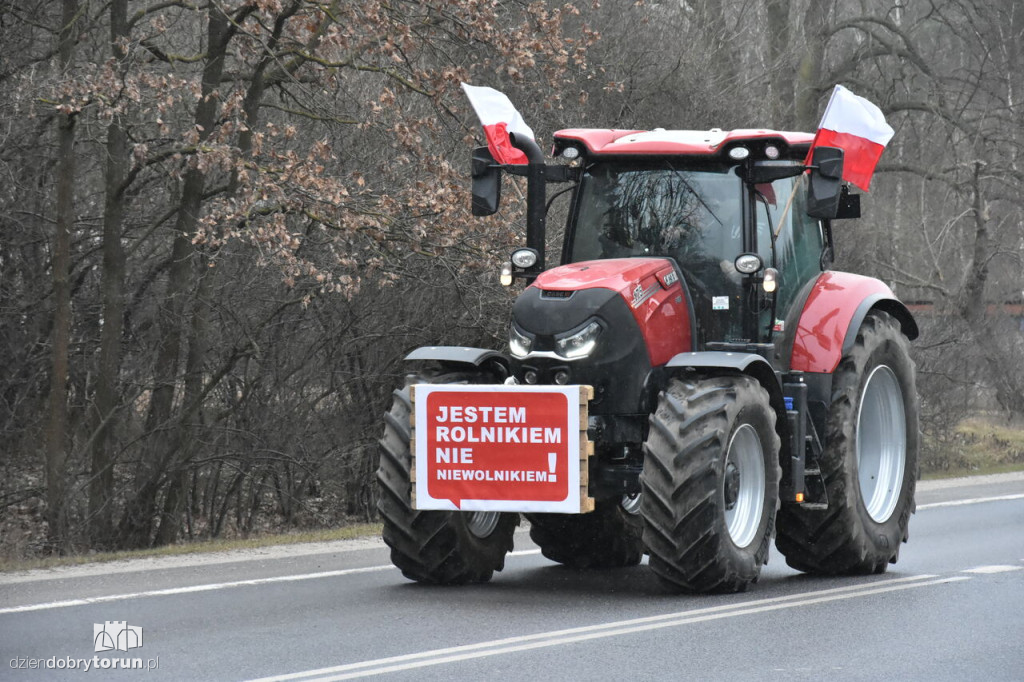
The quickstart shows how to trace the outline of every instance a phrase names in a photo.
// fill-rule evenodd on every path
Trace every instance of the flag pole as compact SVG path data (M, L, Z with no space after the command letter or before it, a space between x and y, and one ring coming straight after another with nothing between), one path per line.
M803 173L799 176L797 181L793 183L793 188L787 200L782 213L780 217L773 236L773 241L778 238L798 189L803 186L804 180L806 173Z

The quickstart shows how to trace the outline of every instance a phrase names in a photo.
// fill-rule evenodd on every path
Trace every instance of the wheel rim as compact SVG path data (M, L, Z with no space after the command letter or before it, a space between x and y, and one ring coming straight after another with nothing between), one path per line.
M621 501L621 506L625 512L631 515L635 515L640 513L642 497L641 493L637 493L630 495L623 495Z
M880 365L871 372L864 387L857 423L857 453L858 473L861 496L867 512L875 522L882 523L890 518L900 497L906 458L906 424L902 391L895 373L888 366Z
M766 478L763 451L757 432L750 424L743 424L735 432L730 441L723 474L723 495L725 502L725 523L732 542L740 549L751 544L757 534L762 516L765 497L765 482Z
M470 512L466 521L466 525L471 534L479 538L487 538L493 533L499 522L500 512Z

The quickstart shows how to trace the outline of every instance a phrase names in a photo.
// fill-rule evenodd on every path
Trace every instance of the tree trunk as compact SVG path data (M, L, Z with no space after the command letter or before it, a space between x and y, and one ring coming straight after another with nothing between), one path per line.
M58 115L58 157L56 187L56 231L53 244L52 271L54 302L52 336L52 360L48 412L45 429L45 472L47 491L47 514L49 539L52 549L60 554L66 551L68 542L68 523L66 503L67 481L67 454L69 443L67 406L71 323L70 256L71 233L75 220L74 197L75 172L75 112ZM62 26L59 36L58 58L62 73L67 73L73 55L78 7L77 0L64 0L62 10Z
M697 21L702 27L717 70L716 79L724 90L733 90L740 87L741 80L739 76L740 62L734 30L729 27L728 19L735 15L726 11L721 0L702 0L695 5Z
M173 400L179 377L179 363L188 294L194 286L195 275L194 248L192 243L201 211L206 176L197 168L190 168L185 175L176 221L171 264L165 296L161 306L160 319L163 331L157 355L151 401L146 425L151 445L149 452L143 455L136 477L135 495L127 504L119 533L122 545L128 547L141 547L150 545L156 520L157 498L169 465L181 443L179 438L166 438L171 427ZM219 101L215 92L220 85L227 47L233 33L231 22L218 5L211 5L208 13L207 57L202 79L202 95L197 106L195 120L200 140L205 140L215 127Z
M203 412L197 401L202 400L203 384L203 367L207 351L207 302L212 294L215 271L207 267L206 259L194 252L192 258L200 261L196 269L195 296L191 314L184 379L183 410L170 442L174 444L169 455L165 460L165 467L174 471L164 502L154 543L158 545L169 544L177 540L181 527L182 506L186 497L187 471L184 467L191 457L189 431L194 428L193 415L201 424ZM253 73L243 105L247 125L239 134L239 148L243 154L250 154L252 145L252 134L257 122L260 104L266 88L265 70L277 59L273 53L287 22L301 7L301 3L296 1L279 14L266 48L267 52ZM211 129L214 122L215 108L207 112L208 122L198 121L204 128ZM233 174L229 191L237 190L237 177ZM192 229L188 234L189 248L195 224L193 219ZM202 188L201 184L194 197L201 198ZM229 27L226 23L221 29L226 33ZM197 112L197 120L204 117L202 113ZM197 220L199 208L196 204L195 213ZM211 44L213 44L213 34L211 29Z
M182 507L185 499L188 479L188 471L185 465L192 455L194 448L190 432L202 424L203 412L200 405L204 388L203 377L203 367L207 351L207 302L211 294L214 271L207 267L207 260L200 257L198 283L191 317L184 382L183 408L173 438L173 451L183 454L169 462L172 479L165 499L155 541L156 545L170 544L176 541L180 532Z
M795 123L799 130L815 130L819 121L818 106L822 85L822 69L828 37L828 26L830 11L830 2L814 0L810 3L804 19L804 35L801 44L800 57L795 77Z
M991 216L983 191L981 177L985 165L975 161L972 179L974 234L972 254L965 271L959 304L959 315L966 321L975 345L979 350L997 401L1002 409L1011 414L1024 414L1024 396L1012 380L1007 382L1007 376L1016 367L1006 367L1006 361L1013 361L1012 354L1005 351L1001 346L1003 330L999 329L1000 313L996 304L990 312L986 295L986 289L990 275L989 262L993 253L992 236L988 226Z
M105 203L103 220L102 325L96 390L92 419L94 432L91 450L91 475L89 489L90 530L93 548L108 546L112 538L113 511L111 507L114 493L114 459L111 453L110 435L116 429L119 394L119 377L123 336L125 255L121 240L124 209L124 185L128 166L127 137L120 115L116 113L107 130L105 181ZM112 0L110 10L112 55L120 62L127 56L118 41L127 36L127 0Z
M989 213L982 191L981 176L984 164L975 161L972 178L972 215L974 222L974 240L970 258L967 264L961 289L962 293L959 303L961 317L968 322L971 327L977 327L985 321L985 305L984 294L989 275L988 261L991 250L991 236L988 229Z
M769 97L771 108L771 119L767 126L782 130L794 129L794 109L795 101L791 46L792 42L789 16L791 0L766 0L765 6L767 30L767 51L771 92Z

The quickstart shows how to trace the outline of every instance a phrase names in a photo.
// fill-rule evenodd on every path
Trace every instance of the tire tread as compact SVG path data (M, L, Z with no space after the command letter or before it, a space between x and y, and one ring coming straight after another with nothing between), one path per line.
M651 428L645 447L645 463L641 478L643 497L641 510L644 520L643 540L649 554L651 569L670 589L689 592L734 592L744 590L757 579L762 565L766 562L777 505L780 470L778 463L780 440L775 428L776 414L768 406L767 392L751 377L724 376L713 378L671 381L650 418ZM721 468L732 425L742 410L758 410L765 420L763 429L771 435L762 445L766 452L767 517L760 538L756 538L750 547L741 550L733 545L725 527L719 492Z
M803 508L797 505L785 505L779 513L776 544L789 566L804 572L829 575L859 575L883 572L888 564L897 561L900 544L908 539L909 517L914 508L914 496L917 477L918 405L908 341L894 317L882 311L874 310L868 314L859 330L852 351L842 358L833 375L833 388L821 463L821 468L830 506L824 510ZM892 516L884 525L865 522L856 468L855 432L857 397L861 379L869 366L879 356L886 356L901 380L907 423L907 447L903 489Z

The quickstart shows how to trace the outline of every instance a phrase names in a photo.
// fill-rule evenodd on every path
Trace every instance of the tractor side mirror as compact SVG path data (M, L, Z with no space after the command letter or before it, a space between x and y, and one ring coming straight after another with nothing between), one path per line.
M474 149L472 153L471 166L472 190L472 214L477 217L488 216L496 213L500 205L501 175L501 170L485 145Z
M807 213L811 218L826 219L834 219L838 214L842 188L843 150L835 147L815 147L812 156L812 167L807 195Z

